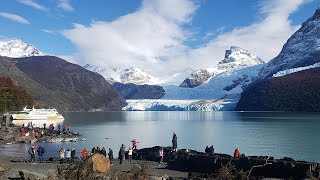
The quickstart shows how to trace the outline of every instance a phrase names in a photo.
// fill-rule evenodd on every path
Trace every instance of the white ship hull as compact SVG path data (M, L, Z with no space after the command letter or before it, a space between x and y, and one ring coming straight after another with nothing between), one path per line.
M62 120L65 118L61 115L36 115L20 114L12 114L13 121L14 120L45 120L43 119L52 120Z

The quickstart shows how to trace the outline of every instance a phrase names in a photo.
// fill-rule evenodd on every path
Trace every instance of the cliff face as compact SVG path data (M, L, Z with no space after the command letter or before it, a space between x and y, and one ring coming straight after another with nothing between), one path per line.
M320 106L320 68L314 68L275 78L272 78L254 85L241 94L241 98L237 105L236 110L241 111L315 111L320 112Z
M10 77L30 93L37 104L50 107L54 107L62 111L77 111L94 109L107 110L121 110L125 104L125 100L123 98L102 76L87 70L78 65L72 64L62 59L51 56L33 56L35 57L17 58L15 59L2 57L0 62L1 64L1 71L0 75Z

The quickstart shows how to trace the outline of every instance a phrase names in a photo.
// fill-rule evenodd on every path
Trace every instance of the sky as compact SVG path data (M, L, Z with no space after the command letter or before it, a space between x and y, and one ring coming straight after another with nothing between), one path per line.
M46 54L58 56L80 65L90 64L97 65L123 67L138 67L155 76L169 76L176 72L182 71L187 68L196 69L212 67L224 58L225 50L233 46L238 46L251 52L267 62L277 55L286 41L301 25L305 20L311 17L320 4L320 0L226 0L222 1L206 0L116 0L102 1L98 0L0 0L0 40L6 40L14 38L18 38L33 45Z

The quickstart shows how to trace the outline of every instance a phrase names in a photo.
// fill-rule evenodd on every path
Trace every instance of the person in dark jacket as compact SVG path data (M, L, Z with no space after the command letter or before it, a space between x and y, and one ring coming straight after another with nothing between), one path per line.
M103 147L100 152L100 153L106 157L106 151L104 147Z
M214 148L215 147L211 146L210 147L208 150L209 155L214 155Z
M96 153L96 149L97 148L93 147L91 153L94 154Z
M38 155L39 157L39 161L42 162L43 162L43 156L45 152L45 148L40 145L38 149L37 150Z
M175 133L173 133L172 143L172 147L174 152L177 151L177 137Z
M113 159L113 152L111 148L109 148L108 157L109 155L110 164L113 165L112 163Z
M72 148L71 151L71 161L73 162L75 158L75 154L76 154L75 148Z
M35 160L35 148L33 144L29 149L28 152L30 154L31 162L33 163Z
M125 147L122 143L121 149L120 147L119 154L120 164L122 164L125 158Z

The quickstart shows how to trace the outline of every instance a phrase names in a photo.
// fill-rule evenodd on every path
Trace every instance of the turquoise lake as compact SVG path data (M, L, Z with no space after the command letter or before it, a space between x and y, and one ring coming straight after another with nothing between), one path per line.
M205 147L213 144L215 152L222 153L233 154L234 148L239 147L241 152L248 156L255 155L273 156L277 158L290 157L300 160L320 162L320 145L319 141L320 133L319 129L320 125L320 113L255 112L175 112L84 112L68 113L64 115L65 119L63 123L71 126L71 130L82 133L86 141L82 141L70 143L41 143L47 149L46 157L54 156L58 156L58 151L61 147L68 148L75 147L78 157L83 148L91 149L94 145L107 148L111 147L116 157L120 146L124 143L128 148L131 144L130 139L136 138L138 142L138 148L156 146L171 146L172 133L176 133L178 138L178 148L183 148L194 149L200 151L204 151ZM31 144L14 144L2 149L2 153L19 157L28 157L27 151Z

